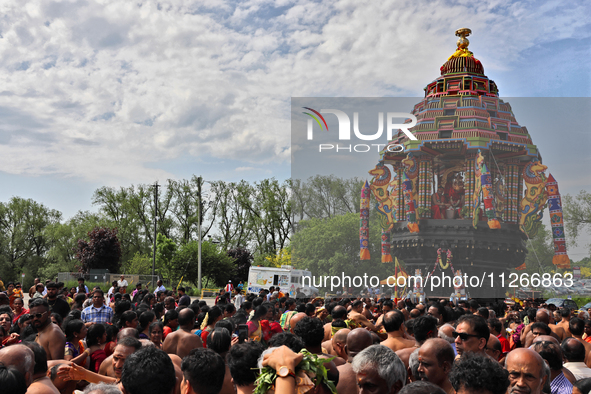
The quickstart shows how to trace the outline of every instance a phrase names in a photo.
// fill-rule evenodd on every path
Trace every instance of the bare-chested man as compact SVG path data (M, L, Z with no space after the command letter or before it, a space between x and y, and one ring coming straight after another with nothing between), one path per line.
M570 331L569 324L571 317L571 313L570 309L565 307L560 310L560 313L562 320L556 324L558 326L562 328L563 328L566 333L567 338L568 337L572 336L571 332Z
M448 376L452 368L454 360L454 352L452 347L446 340L438 338L434 338L426 341L419 349L418 359L419 363L418 372L420 380L428 381L442 388L448 394L454 394L455 392L449 380Z
M383 320L383 325L388 335L387 339L381 342L382 345L386 346L395 352L402 349L414 347L415 341L404 338L404 316L400 311L396 310L385 314Z
M116 378L120 378L120 370L118 375L116 375L113 364L114 362L113 358L114 356L113 354L108 357L102 362L99 370L99 374L102 375ZM117 345L124 338L131 337L139 340L139 334L137 330L131 327L127 327L119 331L117 335Z
M591 343L584 341L582 337L584 330L585 322L577 317L572 317L569 322L569 327L570 331L574 338L575 338L584 345L585 349L585 362L587 366L591 365L591 358L589 355L591 351Z
M178 318L179 328L177 331L173 332L167 336L163 344L163 350L169 354L175 354L182 359L188 355L194 349L203 347L201 339L198 335L192 334L191 331L193 329L195 321L195 314L191 308L184 308L179 313Z
M422 316L414 320L413 331L416 342L413 347L401 349L395 352L403 362L408 369L410 355L428 339L431 338L436 338L438 334L437 325L437 320L430 316Z
M541 309L536 312L535 321L544 323L549 326L552 331L553 336L555 336L558 340L560 342L570 335L560 326L554 324L550 324L550 316L548 311L544 309ZM531 341L533 341L533 338L530 334L530 341L528 341L528 334L530 333L533 322L526 326L521 334L522 342L526 344Z
M363 305L363 301L357 300L352 303L350 311L348 315L349 319L353 321L360 326L365 327L373 331L377 332L378 330L376 326L365 317L362 313L364 307Z
M347 310L344 306L338 305L332 309L331 315L333 319L333 321L340 320L344 320L347 316ZM332 322L324 324L324 341L329 341L332 337Z
M358 388L355 374L351 366L351 363L356 355L366 348L373 344L372 336L366 329L358 328L349 332L347 336L345 349L348 361L347 363L337 367L339 374L339 380L337 386L337 392L340 394L358 394ZM341 330L334 335L338 335L342 330Z
M45 351L42 346L34 342L27 342L23 345L28 347L34 353L34 360L33 381L27 390L27 394L60 394L59 390L55 387L50 379L47 375L48 367L46 355Z
M29 387L33 381L34 367L34 352L24 345L16 344L0 349L0 362L7 366L11 366L17 369L25 378L27 387Z
M44 299L38 298L30 301L30 314L32 321L32 325L38 332L35 342L39 343L46 351L48 360L53 360L64 359L64 355L66 339L64 334L58 326L52 323L49 311L49 303Z
M40 279L39 278L35 278L34 280L34 284L29 290L29 298L32 299L34 294L35 294L36 290L36 285L40 283Z

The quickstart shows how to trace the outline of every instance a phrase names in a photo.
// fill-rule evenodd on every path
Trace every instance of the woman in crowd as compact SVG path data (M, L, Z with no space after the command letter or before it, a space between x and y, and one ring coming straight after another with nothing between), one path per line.
M106 357L103 347L107 339L107 335L105 327L103 324L92 324L88 329L86 337L86 342L88 349L88 354L90 357L90 363L89 370L93 372L98 373L101 364Z
M175 310L170 310L165 313L164 317L163 338L165 340L166 336L172 332L176 331L178 327L178 312Z
M156 347L160 349L162 345L163 337L163 332L164 326L162 322L156 321L150 324L149 332L150 340Z
M255 341L260 342L263 338L261 322L266 316L268 312L267 308L263 305L259 305L255 310L255 312L251 320L247 323L248 327L249 338Z
M82 320L76 319L71 319L66 322L64 328L66 339L64 358L67 361L71 361L76 364L80 365L84 365L88 356L89 356L90 351L85 349L83 340L87 337L88 330Z
M153 311L147 310L142 313L139 317L139 324L140 326L138 330L140 332L139 339L150 339L150 334L149 330L150 328L150 324L156 320L156 317Z
M217 322L222 319L222 309L218 306L213 306L207 313L200 327L202 331L201 336L203 343L204 347L206 347L208 335L213 331Z
M24 315L29 313L28 309L24 308L24 302L22 298L15 298L13 305L13 315L14 313L13 322L11 323L15 324L18 319L19 318Z

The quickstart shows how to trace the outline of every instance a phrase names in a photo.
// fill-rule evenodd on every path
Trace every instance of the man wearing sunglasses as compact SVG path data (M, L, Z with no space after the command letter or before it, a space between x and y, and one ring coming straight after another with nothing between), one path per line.
M50 317L49 306L48 302L42 298L38 298L30 301L30 314L32 325L37 331L35 342L39 343L46 351L48 360L56 360L64 358L65 343L66 343L65 335L57 325L53 324Z
M490 330L485 320L481 317L477 315L463 315L458 320L458 324L455 331L452 334L455 339L456 349L459 357L462 357L463 354L467 352L485 354L484 348L485 350L490 334Z

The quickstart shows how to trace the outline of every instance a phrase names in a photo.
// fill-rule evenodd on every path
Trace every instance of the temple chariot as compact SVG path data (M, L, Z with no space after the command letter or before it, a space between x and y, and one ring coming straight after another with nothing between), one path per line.
M568 265L558 189L552 176L546 177L542 158L526 127L518 123L509 103L500 99L497 84L485 75L483 65L468 49L470 29L464 28L456 31L458 48L441 67L439 76L424 88L424 98L411 109L417 123L410 130L416 140L401 132L390 141L388 145L404 145L404 153L385 147L375 167L368 172L374 177L362 193L361 256L364 260L364 242L363 203L369 203L377 210L382 230L382 262L392 261L392 257L402 260L409 275L436 275L441 271L452 276L457 273L480 277L493 275L494 281L486 280L478 287L440 286L432 292L427 292L427 297L448 297L452 294L483 298L504 298L508 289L496 278L512 269L524 269L527 239L535 236L545 207L549 204L556 253L554 263L561 268Z

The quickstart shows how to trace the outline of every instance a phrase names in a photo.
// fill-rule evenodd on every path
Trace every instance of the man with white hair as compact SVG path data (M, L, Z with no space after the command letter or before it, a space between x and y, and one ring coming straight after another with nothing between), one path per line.
M387 347L377 344L368 347L356 355L351 366L356 374L357 382L359 389L359 394L379 393L390 394L395 394L399 392L406 382L406 372L404 364L396 354L392 350Z
M438 337L447 341L452 346L454 353L455 356L457 356L457 351L455 345L455 340L453 337L453 333L455 329L451 324L447 323L445 324L439 328L438 333Z

